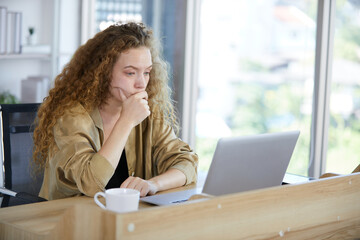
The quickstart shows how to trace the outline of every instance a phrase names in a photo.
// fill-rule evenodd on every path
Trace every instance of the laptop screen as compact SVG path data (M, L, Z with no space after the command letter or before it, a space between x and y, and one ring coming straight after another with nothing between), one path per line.
M209 171L204 185L203 192L212 195L220 195L245 191L281 185L283 179L299 135L299 131L290 131L292 132L271 133L248 136L224 138L220 139L217 145Z

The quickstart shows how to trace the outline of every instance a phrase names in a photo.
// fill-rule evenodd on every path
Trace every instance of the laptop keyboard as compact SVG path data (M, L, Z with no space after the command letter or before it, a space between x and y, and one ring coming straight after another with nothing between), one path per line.
M179 203L185 202L189 199L182 199L184 200L179 200L171 202L172 203L176 204Z

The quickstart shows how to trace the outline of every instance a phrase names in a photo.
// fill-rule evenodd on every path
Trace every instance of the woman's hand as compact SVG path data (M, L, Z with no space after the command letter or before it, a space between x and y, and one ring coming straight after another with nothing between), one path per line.
M148 180L144 180L138 177L134 177L130 176L121 184L120 188L128 188L135 189L140 191L140 196L143 197L143 196L156 194L157 192L167 190L173 188L179 187L185 185L186 181L186 177L184 173L177 169L171 168L169 170L162 174L152 178Z
M140 123L147 117L150 115L150 107L149 107L147 99L148 99L148 95L146 91L139 92L127 97L126 96L123 91L119 88L119 95L120 95L123 102L122 109L120 116L120 119L126 120L130 122L133 128L134 127Z
M107 129L108 131L108 136L105 140L104 143L98 153L107 159L114 168L115 170L119 162L120 157L124 149L127 140L130 133L132 129L150 115L150 109L147 100L148 96L146 91L142 91L134 94L127 97L121 88L117 88L118 99L122 102L120 115L116 121L115 125L111 126Z
M147 181L138 177L134 177L130 176L122 183L120 187L123 188L129 188L138 190L140 192L140 196L143 197L147 195L151 195L155 194L158 190L157 191L157 186L151 181Z

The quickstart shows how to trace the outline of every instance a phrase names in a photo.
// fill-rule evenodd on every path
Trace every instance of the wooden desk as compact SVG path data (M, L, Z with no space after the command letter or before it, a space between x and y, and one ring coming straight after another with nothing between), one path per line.
M103 210L95 204L92 198L84 197L72 198L0 209L0 239L353 239L360 238L360 172L346 176L336 177L295 185L287 185L271 188L228 195L174 206L150 207L142 203L140 211L124 214L117 214Z

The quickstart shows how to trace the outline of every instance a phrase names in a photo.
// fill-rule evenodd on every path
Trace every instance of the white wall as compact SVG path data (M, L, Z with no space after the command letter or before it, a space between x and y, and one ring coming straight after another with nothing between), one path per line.
M0 0L0 6L8 7L8 11L17 11L22 12L22 43L25 44L28 33L28 27L33 26L37 34L38 44L51 45L53 57L51 55L46 58L28 58L15 56L15 58L2 58L0 54L0 92L9 91L20 99L21 95L21 80L26 79L28 76L39 75L47 76L51 78L59 73L62 69L64 64L68 62L74 52L80 44L80 38L81 0ZM57 11L59 18L55 19L56 15L53 11ZM54 21L58 23L57 27L54 27ZM54 36L57 37L54 42ZM54 63L55 67L51 64ZM49 79L52 81L55 79Z
M80 45L81 23L81 0L62 0L60 4L60 14L59 37L59 63L58 67L59 73L65 64L69 62L73 54Z

